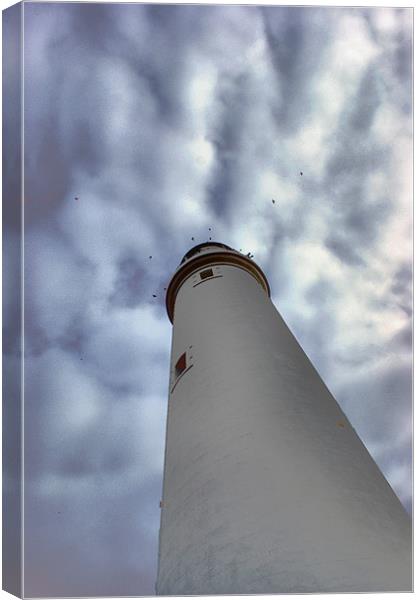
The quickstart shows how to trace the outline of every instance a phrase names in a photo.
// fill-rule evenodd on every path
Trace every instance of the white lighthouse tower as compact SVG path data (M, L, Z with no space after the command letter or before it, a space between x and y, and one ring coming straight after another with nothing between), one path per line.
M158 595L266 594L277 593L411 591L411 520L343 413L270 300L269 283L261 270L251 259L222 244L210 242L194 247L186 254L168 286L166 302L173 329L158 574L156 589Z

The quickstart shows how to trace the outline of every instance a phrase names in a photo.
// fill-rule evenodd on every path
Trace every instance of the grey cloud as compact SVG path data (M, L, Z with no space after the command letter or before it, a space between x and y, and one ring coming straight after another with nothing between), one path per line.
M412 277L412 268L409 262L405 264L401 265L397 271L394 276L394 283L392 289L396 294L407 285L411 283Z
M347 263L353 265L359 266L365 264L363 259L359 252L354 248L350 240L348 240L343 237L339 237L335 234L333 234L325 240L325 244L338 258Z
M381 95L378 78L375 72L374 65L371 65L364 74L360 83L355 101L355 107L349 121L350 128L361 132L365 135L372 125L376 111L380 104Z
M334 336L336 327L336 323L332 313L330 303L325 304L320 301L320 290L322 283L307 292L306 296L311 301L316 298L315 309L311 317L304 320L304 322L296 318L289 320L288 325L299 343L309 358L312 362L322 378L326 381L330 380L332 368L332 364L329 352L330 341Z
M396 307L401 310L406 314L408 323L405 328L399 331L394 340L399 339L400 341L404 340L408 341L410 334L407 333L407 330L412 328L411 319L413 308L412 275L413 275L411 262L402 263L397 268L392 276L390 275L386 291L380 296L374 299L374 304L380 309L387 309Z
M404 100L401 107L406 114L410 117L412 108L412 47L412 38L407 36L401 32L398 45L394 57L396 65L396 72L400 81L405 89Z
M412 317L413 305L412 278L412 265L407 263L402 265L395 274L390 289L391 293L393 294L397 305L405 312L408 317ZM408 343L409 337L413 334L411 332L403 335L403 339ZM410 331L412 328L410 325Z
M378 105L368 91L372 85L367 74L365 79L361 81L355 106L345 117L341 125L341 130L335 150L331 152L328 163L325 185L332 187L334 194L329 198L334 207L330 217L335 229L326 241L326 245L342 260L351 264L362 264L362 255L365 250L375 244L379 232L388 218L394 206L390 193L372 200L367 197L366 186L368 178L372 173L387 167L389 158L388 151L366 135Z
M330 305L331 301L335 300L337 293L336 286L329 280L325 278L320 279L308 289L305 295L306 299L311 303L315 305L325 306L326 304Z
M22 303L19 287L21 278L21 268L22 264L21 255L21 247L18 235L13 232L5 231L3 235L3 256L8 258L3 263L2 279L3 299L3 332L2 345L4 354L12 354L17 355L20 351L21 317Z
M189 49L195 41L196 30L202 22L201 11L197 11L192 7L168 6L153 6L149 5L145 7L145 12L150 23L156 45L153 53L148 55L148 61L142 61L140 74L144 75L157 102L159 115L167 124L181 127L186 125L187 117L183 102L183 91L187 75L185 68L184 59Z
M396 352L405 351L411 352L413 347L413 330L412 323L410 322L401 329L398 333L394 335L391 341L391 346Z
M26 4L26 60L25 185L28 196L25 211L26 352L26 537L27 592L38 596L154 594L166 396L171 329L165 313L163 289L188 246L207 239L209 226L219 240L231 245L260 243L264 269L277 299L296 307L286 320L328 384L332 380L338 398L368 444L380 445L381 463L388 477L398 481L397 491L409 505L409 439L398 440L396 414L409 418L409 327L402 325L389 341L376 333L348 350L338 335L343 324L335 307L352 293L350 281L339 280L332 268L313 278L304 271L296 273L290 256L307 242L338 257L350 273L370 276L372 259L380 264L380 234L398 219L396 193L369 200L366 189L370 173L382 173L388 186L393 165L391 153L371 133L377 108L398 103L408 108L410 21L400 18L387 36L376 28L374 8L367 12L381 55L360 65L360 80L354 98L348 94L335 124L324 123L314 93L317 80L327 72L326 58L342 15L362 13L361 9L285 8L65 4ZM364 322L383 311L409 310L409 264L401 259L384 270L390 286L375 304L366 289ZM324 172L316 160L306 164L298 153L304 150L296 138L308 123L327 129ZM209 68L214 70L215 92L204 117L194 120L190 81ZM197 138L209 144L209 169L196 169L189 144ZM281 186L274 210L265 174L277 177ZM394 363L374 371L373 364L388 352ZM396 112L401 132L409 129L409 113ZM367 377L357 376L364 366L371 369Z
M333 231L325 238L325 245L342 261L352 265L361 265L366 264L363 255L367 249L375 244L380 231L390 212L390 206L384 201L369 202L365 197L365 191L361 185L350 183L347 189L341 191L341 202L336 207L336 212L331 219L336 225Z
M411 433L403 430L411 412L412 392L411 366L408 362L395 360L385 371L382 367L379 371L370 370L366 375L353 378L350 385L340 388L337 392L337 397L362 440L368 441L372 448L376 446L381 449L373 452L374 457L385 474L389 476L395 467L399 468L406 467L408 481L411 471ZM407 510L411 510L411 499L409 488L397 489ZM393 426L398 433L399 441L388 442L387 431Z
M44 122L44 126L39 143L40 147L36 159L31 158L32 169L25 172L25 188L27 201L25 209L25 217L29 223L33 221L37 222L45 219L48 213L56 209L57 199L63 198L69 190L70 182L68 170L67 158L63 153L63 148L59 137L57 120L52 113L49 122ZM39 172L43 172L43 177L39 177Z
M143 594L152 594L157 545L154 533L157 523L161 481L149 452L158 453L162 462L164 436L153 426L155 435L160 442L151 446L142 407L144 402L143 397L119 398L118 402L86 372L79 369L76 360L57 350L50 350L41 357L29 360L26 368L34 391L27 397L25 446L26 460L26 515L27 531L26 558L28 566L25 583L32 594L60 596L64 588L69 595L83 595L136 594L140 588ZM92 577L92 569L102 572L101 578ZM69 571L77 572L77 577L68 578ZM52 369L57 374L53 381L50 375ZM55 576L46 575L52 568ZM164 428L164 421L160 418L160 428Z
M377 442L383 441L385 433L392 424L396 410L398 422L404 415L408 415L411 408L411 366L407 361L394 361L390 367L382 368L374 373L374 368L372 371L376 377L372 380L370 371L363 377L358 377L352 384L339 392L339 399L345 407L350 404L354 425L362 437Z
M396 483L391 483L393 489L399 497L407 512L412 515L412 463L413 457L412 453L413 447L411 436L407 435L399 444L389 445L376 453L374 458L389 482L392 482L393 476L395 471L402 471L403 477L397 477Z
M150 528L154 528L160 495L160 482L154 481L140 489L134 489L130 495L121 495L120 490L112 489L110 480L104 477L93 483L90 493L79 490L75 485L65 488L65 492L47 497L32 492L30 508L27 515L28 543L26 548L27 570L27 585L33 595L60 597L64 586L69 596L90 596L129 595L138 596L138 589L144 595L154 595L154 581L153 572L156 567L157 546L155 537L150 532ZM100 573L100 577L92 578L92 568ZM44 542L46 533L51 541L47 547ZM127 544L128 539L134 539L135 543Z
M110 477L109 485L116 485L119 479L122 483L131 469L136 469L136 485L141 486L141 482L154 470L150 449L154 449L162 460L164 419L157 425L153 423L156 440L151 440L147 431L144 395L139 388L136 396L127 396L119 391L118 398L93 376L88 366L80 367L76 358L69 359L68 355L56 350L50 350L41 357L28 361L28 376L33 388L33 393L29 395L25 409L26 425L25 431L26 475L27 482L35 482L49 476L61 476L77 485L83 477ZM161 402L157 397L148 401L149 411L151 406L156 413L156 419L161 417ZM54 381L50 381L50 374L53 369L56 374ZM43 403L39 404L38 398L43 398Z
M383 8L373 10L365 8L364 11L364 17L370 31L372 37L379 46L386 65L391 65L392 71L399 80L396 85L388 85L387 89L391 98L400 109L403 110L410 120L412 104L412 9L394 9L391 11L396 21L396 26L389 31L383 31L378 24L380 12L390 10Z
M223 88L223 79L219 85L219 99L221 107L219 114L219 126L212 132L211 139L215 149L217 158L216 166L208 185L208 195L215 217L228 216L234 203L239 174L239 167L237 162L240 155L239 151L243 138L244 115L248 102L246 91L249 85L245 74L239 74Z
M10 50L4 53L3 66L3 81L7 83L7 94L4 94L2 107L3 113L3 140L8 140L7 150L4 154L2 166L3 180L3 191L2 216L4 228L15 233L19 231L21 220L21 205L19 201L22 189L20 168L22 156L21 144L20 144L22 129L20 121L22 105L21 96L21 57L19 31L19 26L21 19L21 8L15 8L3 13L3 47Z
M289 134L301 127L313 107L310 101L310 85L322 63L322 53L331 37L329 28L333 22L333 10L312 8L303 10L299 7L285 7L279 11L274 8L260 8L263 16L266 39L272 63L276 73L279 90L279 104L271 108L280 128L285 134Z
M393 280L391 286L391 291L396 297L405 302L409 300L411 304L412 296L412 264L403 264L397 271L394 275Z
M2 244L3 258L2 262L3 322L2 346L3 350L2 365L2 433L2 456L3 478L2 500L3 520L2 542L3 546L2 565L3 587L16 596L22 596L21 566L22 562L22 519L21 502L23 489L21 460L22 440L21 430L22 408L21 400L22 392L21 346L22 324L21 316L22 304L22 296L20 286L22 264L20 230L22 214L22 186L21 163L22 158L21 137L22 132L21 115L22 106L21 87L21 43L20 30L23 8L23 4L17 4L2 13L3 53L3 69L2 73L3 89L3 122L2 134L3 144L2 171L3 175L2 188L2 217L3 231Z
M390 194L367 202L365 184L372 173L387 167L389 159L388 150L376 141L368 132L373 122L377 110L387 98L385 83L387 72L382 65L385 59L380 57L365 68L354 98L348 96L338 122L338 130L331 138L329 155L326 165L326 172L321 186L315 186L314 197L320 195L320 202L324 203L326 198L331 210L330 217L331 232L325 240L325 245L343 261L355 266L363 263L362 256L365 250L375 243L377 234L394 206ZM324 52L331 39L331 24L339 20L338 13L343 15L353 13L351 9L339 11L332 9L313 9L308 11L297 8L282 10L263 9L265 28L268 44L280 87L279 95L282 99L281 111L285 113L278 121L279 133L287 135L287 128L296 129L304 126L306 118L317 108L306 95L311 91L318 69L327 69L327 64L322 63ZM312 195L314 181L309 188ZM289 43L283 44L284 35Z
M154 289L153 282L150 276L150 271L133 256L121 260L119 263L119 270L117 279L114 285L114 290L110 298L110 302L118 306L134 307L141 303L150 299L150 291Z

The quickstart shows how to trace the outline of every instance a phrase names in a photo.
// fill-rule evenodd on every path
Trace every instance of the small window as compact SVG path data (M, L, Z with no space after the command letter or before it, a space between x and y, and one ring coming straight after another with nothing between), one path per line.
M213 271L212 269L207 269L207 270L200 272L200 276L202 280L207 279L205 278L213 277L214 276Z
M179 358L175 366L175 374L176 378L180 376L186 368L186 353L185 351Z

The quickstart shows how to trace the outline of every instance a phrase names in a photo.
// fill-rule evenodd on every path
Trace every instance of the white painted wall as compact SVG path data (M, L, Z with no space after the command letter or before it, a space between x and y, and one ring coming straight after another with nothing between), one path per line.
M167 438L157 588L158 595L229 594L307 592L362 592L411 590L411 522L405 510L261 286L249 273L234 266L218 265L219 278L209 279L194 288L193 275L181 286L176 299L171 364L187 349L191 369L182 375L169 397Z

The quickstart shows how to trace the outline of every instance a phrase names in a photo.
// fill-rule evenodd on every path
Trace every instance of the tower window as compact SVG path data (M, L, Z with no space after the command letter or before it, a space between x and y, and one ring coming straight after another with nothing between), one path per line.
M175 366L175 376L178 377L181 375L186 368L186 352L184 352L179 358Z
M200 276L202 280L207 278L212 277L214 276L213 271L212 269L208 269L201 272L200 271Z

